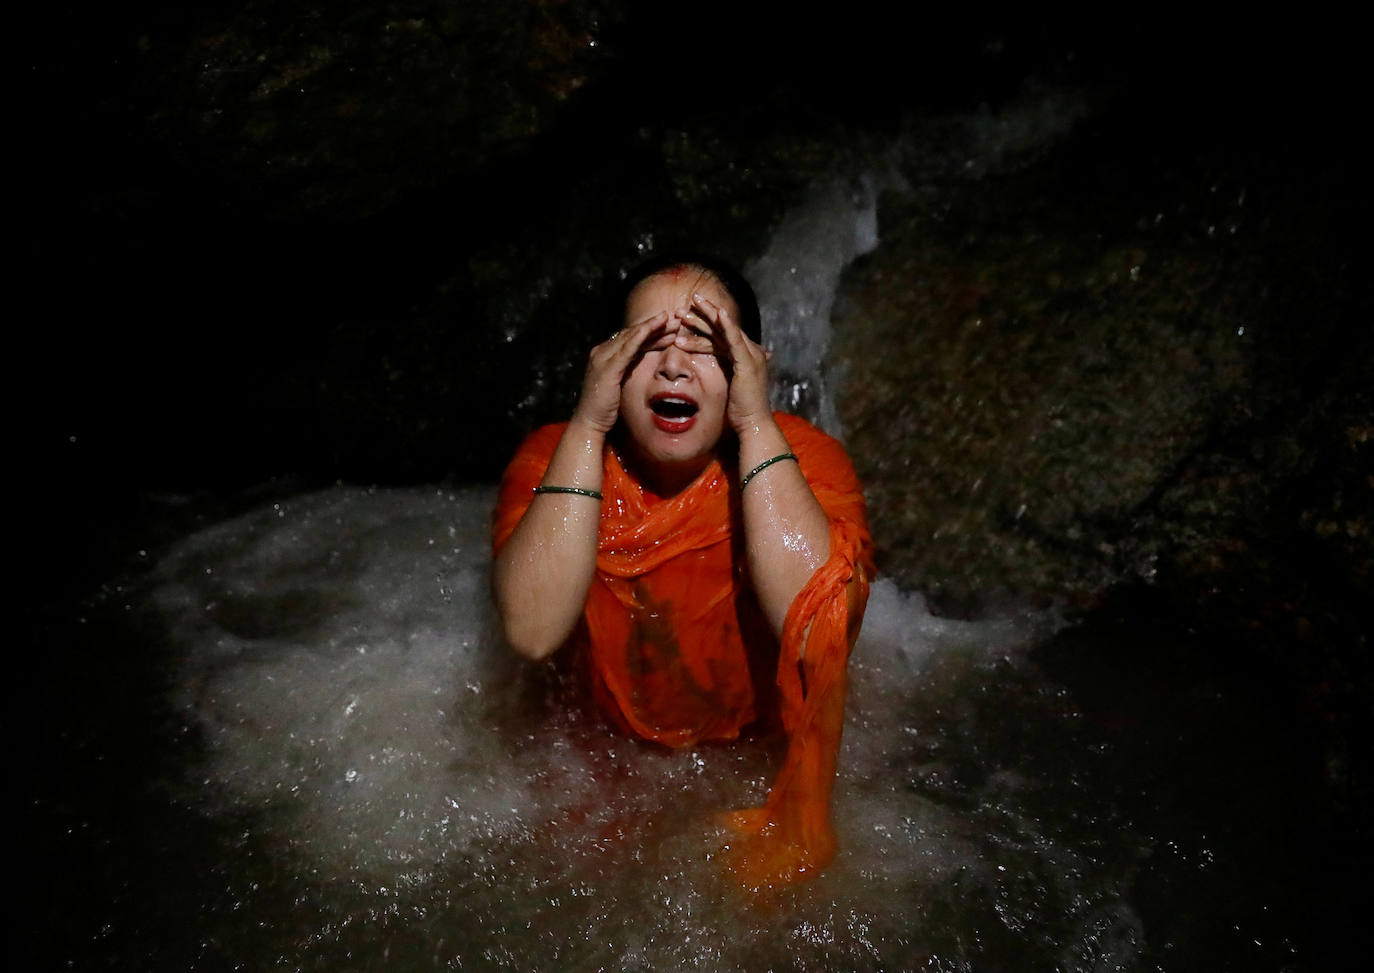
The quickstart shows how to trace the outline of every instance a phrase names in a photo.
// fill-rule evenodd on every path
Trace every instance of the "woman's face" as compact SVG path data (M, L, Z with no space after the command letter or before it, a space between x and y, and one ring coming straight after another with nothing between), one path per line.
M635 456L662 483L683 487L708 464L725 428L729 380L711 344L709 326L692 308L694 292L737 317L736 302L714 277L694 268L677 268L648 277L632 291L626 303L625 324L629 326L667 310L671 315L668 333L647 347L622 384L620 415L628 431Z

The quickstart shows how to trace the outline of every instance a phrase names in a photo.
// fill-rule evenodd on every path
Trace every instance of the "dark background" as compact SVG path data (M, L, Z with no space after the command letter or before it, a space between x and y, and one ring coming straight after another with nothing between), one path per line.
M21 19L13 163L12 469L25 637L40 648L31 706L51 723L111 718L142 734L150 659L123 659L118 671L140 690L118 704L101 697L112 662L72 620L181 532L264 499L334 483L492 482L523 432L568 414L607 283L650 251L688 244L746 263L815 182L889 166L879 205L880 248L847 271L835 319L839 409L870 496L881 567L947 614L978 615L1013 602L1060 603L1089 624L1186 632L1209 681L1229 672L1269 706L1333 837L1319 862L1364 857L1368 848L1371 438L1367 167L1358 151L1368 113L1356 31L1314 13L1299 21L1123 9L1075 19L855 3L809 18L793 6L603 2L224 2L67 8ZM1014 116L1028 118L1024 146L993 154L972 133ZM1069 125L1041 137L1028 104ZM1119 663L1126 670L1149 663L1124 639ZM68 749L38 746L37 764Z
M1351 172L1357 88L1342 31L1249 20L996 17L985 11L891 13L884 4L856 3L818 23L780 6L590 4L573 2L446 3L252 3L148 4L55 15L29 33L22 110L32 127L17 150L22 292L32 296L33 322L19 329L27 380L42 393L37 446L57 483L114 469L117 482L146 486L245 485L283 474L390 481L493 477L508 452L512 430L560 412L549 404L522 410L532 372L548 366L535 345L586 312L585 289L634 260L646 232L662 247L685 239L746 259L823 165L914 120L999 108L1033 82L1092 93L1109 141L1127 140L1149 162L1266 166L1265 178L1353 232L1364 201ZM665 132L683 132L692 161L664 158ZM566 399L567 375L558 374L544 398ZM794 158L761 158L790 140ZM1148 197L1153 186L1115 186Z

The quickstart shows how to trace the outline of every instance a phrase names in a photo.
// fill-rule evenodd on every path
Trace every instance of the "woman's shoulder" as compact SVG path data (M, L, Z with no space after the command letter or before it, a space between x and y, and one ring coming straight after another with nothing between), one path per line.
M801 417L783 412L774 412L774 418L793 450L800 456L804 452L837 452L843 455L844 449L841 443L836 439Z
M774 412L774 418L796 456L806 478L814 488L824 483L842 492L861 492L861 487L851 461L841 442L800 417L782 412Z
M518 447L508 463L502 478L503 484L519 489L537 484L547 467L568 423L562 422L543 426L528 434Z
M568 423L546 425L530 433L522 442L508 463L501 479L493 521L493 534L496 550L500 548L514 530L533 498L533 488L540 483Z
M538 458L542 457L547 461L552 455L569 424L567 420L542 426L529 433L522 441L516 452L513 460Z

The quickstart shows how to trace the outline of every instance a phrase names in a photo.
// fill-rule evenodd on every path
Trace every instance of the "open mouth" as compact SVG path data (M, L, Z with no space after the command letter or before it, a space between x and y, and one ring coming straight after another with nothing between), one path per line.
M698 404L689 397L675 393L659 393L650 398L650 407L653 413L654 425L667 432L677 433L685 431L693 425L699 408Z

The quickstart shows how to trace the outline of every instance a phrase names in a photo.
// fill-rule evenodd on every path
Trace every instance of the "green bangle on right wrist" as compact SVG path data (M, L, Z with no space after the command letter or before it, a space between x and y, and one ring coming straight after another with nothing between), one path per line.
M765 469L774 464L782 461L789 460L795 461L799 463L798 457L792 452L787 452L765 460L751 470L741 478L740 489L741 487L741 493L751 480Z

